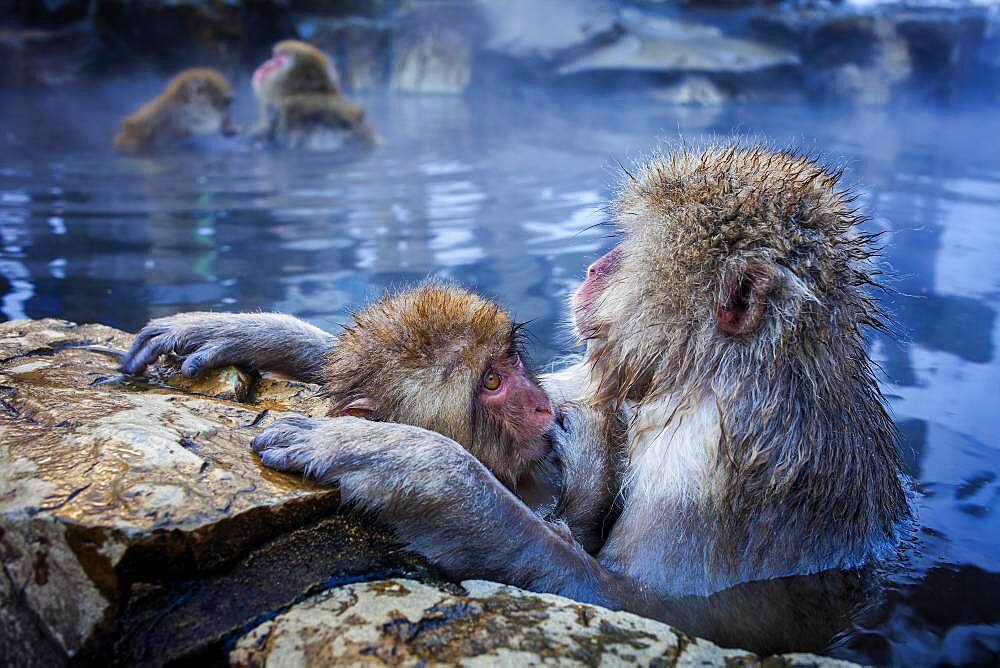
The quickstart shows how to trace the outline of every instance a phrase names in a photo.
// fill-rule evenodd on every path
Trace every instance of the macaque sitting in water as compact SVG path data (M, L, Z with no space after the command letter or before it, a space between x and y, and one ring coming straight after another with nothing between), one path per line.
M557 414L521 351L517 325L498 304L456 287L428 284L377 301L357 313L337 338L290 316L275 314L228 314L190 313L154 320L138 334L122 365L127 373L139 373L161 354L173 352L185 357L181 372L193 376L212 368L233 364L261 371L276 371L323 385L322 393L332 398L334 415L362 417L371 420L397 422L433 431L459 443L540 516L568 524L574 538L589 550L599 549L616 489L621 426L616 416L602 414L581 404L566 404ZM560 458L559 435L572 429L577 442L565 461ZM423 464L432 470L438 464L432 454ZM280 457L295 457L294 449L280 451ZM264 453L265 464L274 465L273 454ZM309 418L290 418L305 423Z
M285 40L274 46L273 57L258 67L252 76L252 85L259 104L259 120L254 135L284 147L314 150L334 150L353 140L368 144L374 143L375 135L366 123L364 109L344 97L340 90L336 68L323 52L309 44L296 40Z
M196 68L183 71L172 78L162 93L122 121L121 128L114 140L114 147L120 152L132 155L146 153L180 143L184 140L195 136L218 135L230 136L236 134L237 130L231 121L229 111L233 97L230 85L224 76L215 70L204 68Z

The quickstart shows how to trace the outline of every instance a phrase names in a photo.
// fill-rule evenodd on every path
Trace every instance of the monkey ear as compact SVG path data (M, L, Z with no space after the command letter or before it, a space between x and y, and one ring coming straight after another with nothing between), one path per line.
M378 420L376 405L368 397L363 397L352 401L338 412L336 416L352 416L370 420Z
M714 310L714 315L720 330L729 336L741 336L750 334L757 330L762 324L768 301L775 279L774 272L761 262L751 261L744 265L729 271L723 281Z

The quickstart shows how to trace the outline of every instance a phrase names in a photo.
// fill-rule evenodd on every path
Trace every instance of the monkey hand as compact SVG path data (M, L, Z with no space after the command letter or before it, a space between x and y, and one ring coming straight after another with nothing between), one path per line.
M161 355L175 354L184 358L180 371L186 376L193 377L212 369L230 365L236 365L259 371L279 371L300 379L314 382L319 380L323 361L333 344L333 336L309 324L288 315L269 313L236 314L192 312L152 320L138 334L122 362L122 370L128 374L140 374Z
M332 460L333 449L316 438L321 433L316 429L322 420L298 416L277 421L270 425L252 441L252 449L259 454L263 463L270 468L280 471L306 474L312 477L322 478L326 471L325 463Z
M399 497L407 494L426 498L446 490L450 493L466 484L459 477L475 473L492 476L476 459L454 441L434 432L402 424L374 422L353 417L323 418L318 419L297 416L275 421L252 440L252 447L266 466L281 471L299 473L323 483L339 483L343 498L373 509L380 504L377 497L386 495Z
M265 465L278 470L301 473L320 482L339 486L342 503L372 514L393 529L398 539L455 578L484 577L539 591L545 591L611 607L621 607L618 578L607 572L560 526L547 523L502 485L479 460L449 438L417 427L345 417L317 419L294 417L272 423L251 442Z

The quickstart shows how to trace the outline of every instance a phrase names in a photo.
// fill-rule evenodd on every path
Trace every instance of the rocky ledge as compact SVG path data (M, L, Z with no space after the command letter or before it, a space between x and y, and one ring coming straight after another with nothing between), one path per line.
M421 559L400 549L391 536L355 515L338 511L338 493L262 467L248 445L260 426L288 412L322 415L327 407L310 386L228 368L192 383L178 374L174 361L163 362L143 381L119 375L117 352L129 346L131 335L107 327L43 320L0 323L0 655L17 665L161 665L180 661L239 666L349 663L407 665L514 663L690 665L759 665L761 660L748 652L725 650L640 617L483 582L446 583ZM818 657L794 655L764 659L766 665L841 665Z

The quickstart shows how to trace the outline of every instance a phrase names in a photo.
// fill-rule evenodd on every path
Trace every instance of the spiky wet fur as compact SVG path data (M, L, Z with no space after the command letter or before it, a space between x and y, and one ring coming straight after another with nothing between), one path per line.
M352 402L365 398L375 401L375 418L422 427L448 436L475 454L503 482L512 488L531 463L519 456L519 449L499 423L473 399L490 361L519 353L518 326L498 304L452 285L429 283L398 294L386 296L353 315L330 354L326 368L324 392L334 399L334 411L344 410Z
M697 446L697 474L680 496L653 491L652 498L637 499L633 489L623 518L655 516L676 539L656 548L649 567L665 574L632 573L642 579L658 580L672 593L705 593L738 581L857 565L892 550L900 526L911 513L898 455L896 435L864 347L863 330L883 327L879 310L868 289L875 285L873 237L860 231L849 194L837 188L839 175L802 156L734 145L693 152L682 150L647 162L625 178L611 211L622 236L616 282L593 301L593 331L585 363L591 370L590 402L624 407L635 417L629 435L633 484L669 459L669 451L685 444L655 444L657 439L685 438L684 420L718 420L717 445ZM727 282L749 269L771 284L760 327L743 337L725 334L717 324L713 308L724 299ZM626 540L609 541L607 562L637 565L636 553L650 550L639 529ZM661 459L642 456L651 443L661 448Z

